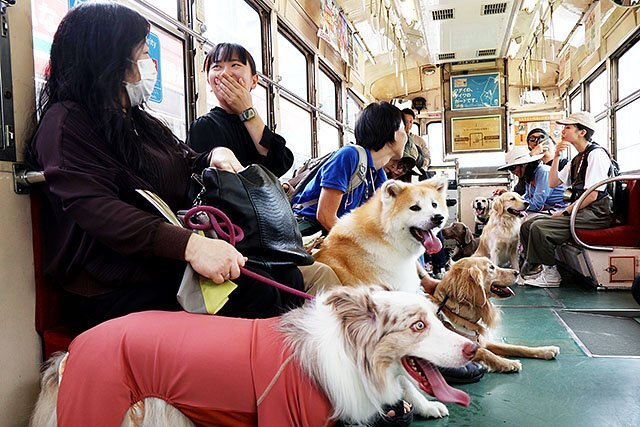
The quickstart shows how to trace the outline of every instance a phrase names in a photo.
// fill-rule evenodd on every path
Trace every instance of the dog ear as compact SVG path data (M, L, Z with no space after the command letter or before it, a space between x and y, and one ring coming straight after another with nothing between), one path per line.
M469 228L464 224L462 224L464 232L464 244L467 245L471 243L473 239L473 236Z
M477 295L481 299L480 303L474 302L477 306L482 307L487 303L487 297L484 288L485 275L482 269L476 266L473 267L468 270L471 279L475 282L474 291L474 301Z
M345 322L352 324L364 321L364 322L369 323L376 320L377 316L377 308L372 298L371 293L375 290L384 290L384 286L373 286L369 287L361 286L357 288L342 287L331 290L326 300L327 305L332 306L337 315Z
M504 211L503 201L501 197L495 198L492 204L492 210L493 210L499 215L501 215Z
M382 192L382 196L383 200L391 198L396 198L402 191L403 187L403 183L399 181L391 179L386 181L382 186L381 190Z

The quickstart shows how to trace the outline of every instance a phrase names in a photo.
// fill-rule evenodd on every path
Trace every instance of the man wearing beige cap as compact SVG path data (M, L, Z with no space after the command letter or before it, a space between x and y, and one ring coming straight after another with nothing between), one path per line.
M556 187L562 184L571 187L573 195L571 201L564 211L554 212L551 217L538 216L531 218L523 223L520 232L520 238L524 248L526 263L521 272L527 285L542 287L558 287L561 279L555 264L555 247L570 239L569 221L577 199L590 187L609 176L612 161L606 151L591 140L596 126L594 118L590 113L581 111L572 114L556 123L564 125L561 142L557 146L549 174L549 187ZM613 219L611 198L607 193L605 184L588 195L581 205L576 217L576 228L599 229L610 227ZM579 152L572 160L570 166L559 171L560 155L571 145Z

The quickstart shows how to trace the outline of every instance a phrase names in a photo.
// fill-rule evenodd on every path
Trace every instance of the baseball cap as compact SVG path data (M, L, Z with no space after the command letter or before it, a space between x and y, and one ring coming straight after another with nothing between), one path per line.
M590 129L591 130L595 130L596 124L594 117L588 112L584 111L580 111L571 114L567 117L565 119L557 120L556 123L564 125L575 124L580 124Z
M507 169L513 166L525 164L538 160L542 158L544 154L540 154L532 156L530 154L528 147L524 146L516 146L509 151L505 155L505 165L498 167L497 170L502 170Z

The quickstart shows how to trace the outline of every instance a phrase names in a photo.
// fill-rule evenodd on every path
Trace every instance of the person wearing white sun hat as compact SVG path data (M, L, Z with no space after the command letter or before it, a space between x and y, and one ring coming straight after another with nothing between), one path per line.
M581 111L572 114L556 123L564 125L562 132L562 139L557 146L549 175L549 184L552 188L562 184L571 187L573 195L571 202L563 211L554 212L551 217L537 216L529 219L521 225L520 238L523 247L526 262L521 271L525 284L540 287L558 287L562 279L555 265L555 247L571 239L569 225L570 217L575 207L575 201L588 188L608 177L611 166L611 160L607 151L591 140L597 123L590 113ZM575 224L577 228L594 229L601 229L609 227L613 221L611 197L607 193L606 186L602 185L588 195L582 203L576 215ZM571 144L578 152L568 166L559 171L560 156ZM540 272L534 275L536 268L541 266Z
M548 182L550 167L541 162L543 154L531 155L527 146L516 146L506 153L505 158L505 164L497 168L499 170L508 170L514 175L518 177L523 184L524 191L523 198L529 203L528 212L547 212L551 209L565 208L562 198L565 187L561 185L554 188L549 187Z

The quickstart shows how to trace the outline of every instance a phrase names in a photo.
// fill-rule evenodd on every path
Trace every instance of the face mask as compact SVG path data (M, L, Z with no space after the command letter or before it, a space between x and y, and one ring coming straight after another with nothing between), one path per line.
M143 59L136 61L141 78L139 82L134 83L124 82L126 91L129 97L131 106L138 106L148 101L153 91L157 77L157 71L154 63L152 59Z

